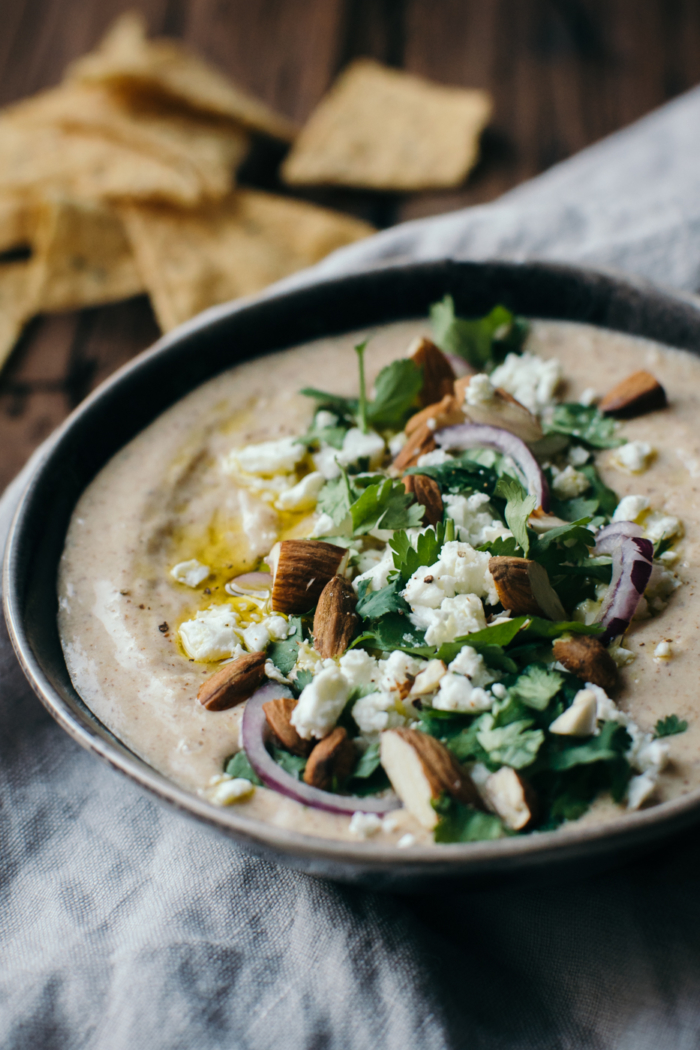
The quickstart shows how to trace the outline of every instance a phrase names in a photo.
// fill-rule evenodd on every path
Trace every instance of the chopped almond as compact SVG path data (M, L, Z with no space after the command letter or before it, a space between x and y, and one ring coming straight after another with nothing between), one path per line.
M332 658L345 652L353 637L359 621L355 612L357 598L351 584L341 576L335 576L325 585L318 602L313 623L314 647L323 658Z
M542 616L557 621L566 620L566 613L558 596L551 586L546 571L543 566L533 560L521 558L500 556L490 558L489 566L499 598L504 608L511 611L514 615L531 615Z
M631 418L666 406L667 402L665 390L652 374L644 370L640 370L627 377L606 394L599 404L599 409L603 414L625 418Z
M430 422L430 429L434 430L464 422L465 416L452 394L447 394L439 401L428 405L409 419L405 428L405 432L409 437L423 426Z
M554 642L553 650L554 658L570 671L585 682L589 682L602 688L608 693L615 689L617 682L617 666L609 653L600 640L589 635L576 635L566 638L561 638Z
M489 806L501 819L508 828L515 831L522 831L531 825L536 815L536 796L534 791L524 778L514 769L504 766L485 780L481 790L485 800Z
M197 695L198 702L208 710L219 711L228 709L248 699L259 687L264 677L265 651L245 654L224 665L213 675L202 684Z
M267 722L274 736L282 748L296 755L303 756L309 755L314 746L314 741L302 739L291 722L291 716L296 706L298 701L290 697L281 697L262 704Z
M403 479L403 483L407 492L413 494L417 502L425 508L422 525L436 526L443 519L444 507L439 487L435 480L425 475L406 474Z
M336 727L323 739L315 745L309 757L303 776L304 782L311 786L327 791L332 785L334 779L341 783L352 773L357 757L355 748L343 727Z
M422 406L430 405L441 400L447 394L452 394L453 385L455 378L455 374L451 364L443 352L430 340L425 337L417 341L418 345L411 348L410 355L415 364L422 368L423 378L423 384L419 397Z
M437 447L434 437L434 431L426 423L412 433L406 443L393 461L391 471L395 475L399 474L409 467L416 465L419 458Z
M307 612L316 605L323 589L332 577L342 572L348 561L348 553L345 549L326 542L309 540L286 540L273 546L267 560L273 573L273 583L271 597L272 610L289 614Z

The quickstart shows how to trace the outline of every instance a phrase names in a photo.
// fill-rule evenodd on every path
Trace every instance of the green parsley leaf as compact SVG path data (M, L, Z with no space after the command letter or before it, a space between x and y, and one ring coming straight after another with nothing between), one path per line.
M261 781L251 766L245 751L241 750L225 762L224 767L224 771L230 776L234 778L241 778L246 779L257 786L261 786Z
M292 680L291 687L297 699L303 690L313 679L313 675L311 671L307 670L299 670L296 675L296 677Z
M397 531L388 543L393 552L393 562L401 580L405 584L415 571L422 566L430 566L438 560L440 552L445 543L455 539L454 522L450 518L444 523L439 523L434 527L428 529L415 539L415 547L405 531Z
M537 501L535 495L528 495L522 485L513 478L503 475L499 479L495 489L495 495L507 500L505 511L505 519L517 542L527 558L530 542L527 525L528 520L535 507Z
M421 474L435 479L442 493L463 494L470 492L485 492L492 495L498 480L498 472L491 467L480 464L470 457L468 453L464 453L444 463L431 466L417 467L412 467L407 470L406 474Z
M591 484L592 495L598 502L597 510L608 519L611 518L619 502L619 496L603 482L596 468L593 464L586 464L577 469L587 477ZM584 517L585 513L578 516Z
M398 430L402 429L413 407L417 407L416 400L422 388L423 382L422 370L410 358L403 358L392 362L381 370L375 382L375 398L368 404L367 413L369 423L379 430L386 429Z
M404 651L411 652L424 646L425 642L425 635L411 624L407 616L397 612L387 614L372 623L372 627L364 632L352 642L350 648L361 645L366 648L389 652L398 649Z
M340 525L349 513L351 505L356 495L346 474L343 470L340 476L326 482L320 492L317 503L317 510L330 516L336 525Z
M380 765L380 753L379 742L371 743L361 756L353 773L354 778L366 779L372 775Z
M400 593L404 586L401 580L396 580L377 591L366 594L365 587L356 607L357 614L363 618L373 620L391 612L398 612L403 613L410 612L410 607Z
M522 719L499 728L482 728L477 734L478 743L488 752L491 761L517 769L524 768L534 761L545 739L543 730L529 728L533 723L528 719Z
M569 769L579 765L585 765L602 761L607 762L617 760L631 744L631 739L624 726L612 721L603 722L599 735L590 737L585 743L576 743L569 746L568 741L564 741L562 750L553 753L548 756L547 763L550 769L559 771Z
M544 425L545 434L556 433L570 435L583 444L593 448L614 448L626 443L626 438L615 438L616 422L612 418L602 415L595 406L586 406L576 403L564 403L556 406L551 421Z
M402 482L387 478L383 481L369 486L350 507L354 535L363 535L376 528L396 530L419 526L426 508L414 501L414 497L406 492Z
M318 447L322 442L339 450L342 448L348 427L336 426L321 428L312 427L305 434L297 439L297 443L304 444L307 448Z
M513 695L525 705L539 711L543 711L560 689L564 680L562 675L549 669L543 664L534 663L529 665L509 690L509 694Z
M526 557L523 551L514 537L497 537L494 541L483 544L476 548L481 552L486 552L490 553L492 557L502 556L513 557Z
M678 715L672 714L663 719L659 719L655 725L654 734L654 738L661 738L683 733L688 729L688 723L684 720L679 720Z
M440 843L459 843L491 840L503 837L506 833L499 818L493 814L484 813L450 799L448 804L437 802L435 807L441 815L434 831L434 841Z
M284 640L272 642L267 651L268 657L279 671L284 675L288 675L296 663L299 645L303 638L301 618L292 616L289 620L288 638Z
M589 634L595 636L602 634L604 629L600 624L585 624L578 621L565 621L555 622L534 616L527 618L529 622L524 627L520 636L519 641L526 642L534 638L549 639L555 639L566 633L577 634Z
M271 750L272 756L275 762L286 772L298 780L301 780L307 763L306 757L294 755L282 749L273 746Z
M306 387L299 391L301 395L314 399L318 404L319 409L323 408L333 412L337 415L354 421L357 415L359 402L357 398L348 398L326 392L310 387Z
M454 300L447 294L443 300L431 305L430 314L435 342L443 351L461 356L479 371L489 371L510 352L519 352L530 328L524 318L516 316L504 306L496 306L485 316L472 321L456 316Z

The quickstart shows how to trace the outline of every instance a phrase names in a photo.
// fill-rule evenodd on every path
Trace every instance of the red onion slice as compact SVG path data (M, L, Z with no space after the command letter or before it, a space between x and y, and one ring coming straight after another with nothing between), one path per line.
M488 425L470 424L460 424L435 431L434 436L438 445L447 449L489 448L508 456L512 459L523 476L528 492L537 497L537 506L545 512L549 511L549 492L546 480L535 457L524 442L515 435L501 428Z
M474 368L463 358L457 355L451 353L447 353L443 351L444 355L447 359L452 367L456 377L459 378L468 374L474 374Z
M612 561L613 569L611 583L599 615L599 621L606 629L600 639L605 644L624 633L633 618L641 598L649 582L653 565L653 546L650 540L635 536L624 535L617 533L611 537L610 542L615 544L612 550ZM628 525L634 523L618 523Z
M290 690L273 682L267 682L247 701L242 720L242 745L251 765L265 786L302 804L326 811L350 816L358 811L381 815L401 807L398 798L384 799L336 795L310 786L288 774L273 760L265 745L268 726L262 706L267 701L283 696L292 696Z
M597 533L595 550L596 554L612 554L623 538L641 538L644 531L641 526L631 521L619 521L604 527Z

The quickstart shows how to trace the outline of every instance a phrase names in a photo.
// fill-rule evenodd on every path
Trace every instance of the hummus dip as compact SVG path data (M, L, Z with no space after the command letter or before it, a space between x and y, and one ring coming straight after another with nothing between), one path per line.
M389 362L405 355L410 342L427 333L426 321L412 321L320 340L239 365L201 386L164 413L113 457L84 492L71 519L59 571L59 629L68 669L78 693L103 724L132 751L184 789L209 797L227 759L240 749L241 705L222 711L206 710L196 699L200 686L221 664L190 659L183 647L179 627L213 604L232 600L224 585L234 577L256 568L276 541L310 536L318 516L311 510L277 510L238 483L220 466L232 449L306 433L314 416L312 403L297 392L307 384L347 396L357 396L357 360L352 347L368 337L367 366L370 380ZM675 559L668 559L678 585L661 614L633 622L623 641L625 656L616 703L642 730L651 732L658 720L672 714L689 723L686 733L669 737L670 761L658 777L653 802L668 800L700 787L700 719L696 716L700 644L700 429L700 362L688 353L586 325L533 321L525 350L561 362L567 403L600 396L631 373L648 368L665 388L669 407L626 421L619 430L628 440L653 446L643 472L634 474L617 465L615 448L596 453L596 465L605 483L621 496L645 496L652 508L682 520L686 534L674 545ZM321 837L357 840L347 817L312 809L261 786L236 804L248 817ZM372 830L371 843L428 843L433 837L403 808ZM198 587L187 586L172 577L171 567L192 560L211 570ZM608 821L625 811L606 797L598 799L578 823Z

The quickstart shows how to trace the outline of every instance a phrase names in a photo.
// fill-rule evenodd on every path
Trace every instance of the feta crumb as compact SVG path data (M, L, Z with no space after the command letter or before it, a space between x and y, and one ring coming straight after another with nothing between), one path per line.
M319 451L313 454L312 458L316 471L320 472L326 480L332 480L340 476L340 468L337 462L337 458L339 454L339 450L330 445L322 442Z
M422 697L437 691L441 680L445 674L445 666L442 660L436 659L431 659L427 664L423 670L419 672L414 681L409 694L410 697Z
M578 399L578 403L579 403L587 407L593 405L598 398L597 392L593 388L589 387L582 392Z
M379 671L378 662L364 650L358 649L350 649L339 660L340 669L350 685L351 689L368 685L378 677Z
M662 512L653 511L645 519L643 523L646 536L654 543L675 537L681 538L683 534L683 528L679 519L673 516L665 514Z
M186 585L191 588L195 588L209 576L211 571L209 567L201 563L196 558L176 564L170 571L171 576L178 582Z
M316 505L320 491L326 480L323 474L319 471L315 471L308 474L293 487L283 492L278 498L275 505L280 510L292 510L296 511L313 509Z
M449 665L448 670L468 677L474 686L483 687L490 685L496 677L485 664L483 656L470 646L465 645Z
M388 445L391 456L394 458L398 455L408 440L407 436L404 431L400 431L389 440Z
M338 534L338 529L334 522L333 518L323 511L319 516L315 523L311 534L311 538Z
M255 785L250 781L244 778L234 778L218 785L209 798L214 804L222 806L229 805L233 803L252 796L255 790Z
M396 831L399 826L399 819L395 814L391 813L382 818L382 830L386 833L390 834Z
M579 622L589 625L598 621L599 614L602 602L594 599L585 599L576 606L572 613L573 620Z
M506 687L499 683L497 683L491 686L491 691L494 696L498 699L503 699L507 695L507 691Z
M373 431L365 433L359 428L351 428L345 435L342 449L336 452L338 463L344 467L355 463L361 458L369 459L370 467L380 467L385 450L385 444L380 435Z
M410 605L425 605L437 609L444 597L452 598L457 594L467 594L485 598L494 605L498 600L492 577L488 567L490 559L489 553L476 551L467 542L449 541L443 545L439 560L431 566L418 568L409 580L403 594Z
M264 672L266 677L281 684L289 685L291 680L282 673L270 659L266 659L264 666Z
M680 554L674 550L669 550L662 552L657 559L665 565L673 565L679 560Z
M397 843L397 848L407 848L415 845L416 840L414 835L410 833L407 833L400 838Z
M314 427L318 430L324 429L336 426L340 419L333 413L327 410L322 409L317 412L314 418Z
M526 352L520 355L512 353L508 354L505 361L493 371L490 378L493 386L503 388L533 413L538 413L553 402L555 391L563 376L562 364L555 358L544 359L534 353Z
M637 521L649 507L649 502L648 498L640 495L628 495L623 498L618 505L612 517L612 522L629 521Z
M424 454L419 457L417 461L417 466L420 467L441 465L455 458L443 449L439 448Z
M322 669L308 685L304 687L291 717L291 722L303 739L308 739L313 736L319 739L323 738L335 725L351 692L347 678L333 665Z
M655 454L655 450L649 443L641 441L630 441L615 450L611 455L609 461L610 465L624 472L632 474L642 473L648 469Z
M660 613L666 606L671 596L676 589L681 586L681 582L675 575L659 565L654 565L644 596L647 604L654 613Z
M619 645L617 646L612 646L607 650L617 667L623 667L628 665L637 659L637 654Z
M418 659L399 650L395 650L387 659L379 661L378 666L380 676L378 680L380 688L385 691L391 691L399 689L408 681L415 678L427 665L426 661Z
M644 773L631 778L628 784L627 793L627 808L630 810L637 810L651 795L656 787L656 778Z
M376 814L357 811L352 816L349 826L349 832L365 839L377 833L382 828L382 821Z
M593 691L587 687L578 691L570 707L549 725L549 732L559 735L582 736L590 736L595 732L597 717L597 698Z
M474 687L469 679L462 675L449 672L441 679L439 691L432 701L432 707L438 710L472 713L486 711L492 707L494 700L493 695L478 687Z
M287 437L274 441L270 441L234 449L222 458L221 465L224 471L229 474L240 472L251 474L267 475L292 473L305 456L307 450L293 437Z
M569 499L579 496L590 488L590 483L589 479L572 465L569 465L559 472L556 467L552 467L553 481L553 490L556 496L562 499Z
M230 604L211 606L207 609L198 611L193 619L184 622L180 625L179 633L185 651L190 658L197 661L217 661L242 655L244 651L240 644L239 631L236 614Z
M575 467L579 467L587 463L590 457L589 451L582 446L576 445L572 445L567 454L568 462Z
M378 591L387 584L389 574L394 570L393 553L390 547L387 547L384 552L380 560L373 566L355 578L352 585L356 593L358 593L360 582L366 580L371 580L371 591Z
M396 708L396 694L382 691L369 694L359 699L352 708L352 715L361 732L369 736L391 728L406 725L406 719Z
M667 660L672 659L673 653L671 645L668 641L661 641L656 647L654 651L654 658L661 660Z
M295 666L295 670L307 670L315 674L323 668L325 661L317 651L312 646L308 641L303 640L299 643L297 660ZM332 660L329 665L332 665Z
M444 495L443 500L446 515L455 522L458 539L475 547L494 540L499 537L508 537L513 534L501 521L494 516L488 497L485 493L476 493L470 496L456 495Z
M277 540L279 520L274 510L245 490L241 490L238 494L241 513L241 522L243 531L246 537L251 554L261 556L266 555L271 549Z
M488 375L481 373L472 376L465 392L465 405L475 406L487 403L494 399L495 392L495 388Z
M482 600L474 594L457 594L454 598L444 598L439 609L416 604L409 618L415 627L425 630L425 644L438 646L477 631L485 629L486 623Z
M249 652L260 652L266 649L269 645L271 641L270 635L264 623L253 623L241 632L244 645Z
M263 622L272 640L277 641L285 640L288 636L290 628L289 621L283 616L278 614L274 614L267 617Z

